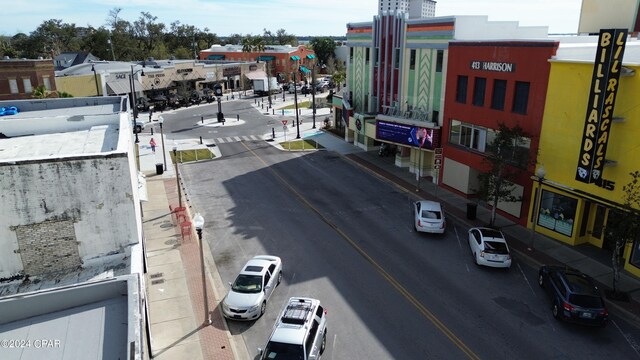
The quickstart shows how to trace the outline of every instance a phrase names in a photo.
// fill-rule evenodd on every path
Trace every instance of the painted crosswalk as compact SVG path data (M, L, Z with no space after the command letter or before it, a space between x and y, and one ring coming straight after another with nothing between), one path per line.
M246 136L222 137L213 139L214 144L230 143L244 141L259 141L264 139L260 136L256 135L250 135Z

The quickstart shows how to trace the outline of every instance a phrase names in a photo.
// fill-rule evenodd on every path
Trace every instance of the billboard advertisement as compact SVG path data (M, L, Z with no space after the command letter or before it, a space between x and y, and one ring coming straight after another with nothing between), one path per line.
M436 133L433 128L421 127L379 120L376 122L376 139L382 141L398 143L398 144L433 150L436 146Z
M579 153L578 163L575 180L586 183L597 183L602 181L602 172L604 167L606 151L609 138L609 131L613 119L614 107L616 98L627 34L627 29L604 29L600 31L587 107L583 136Z

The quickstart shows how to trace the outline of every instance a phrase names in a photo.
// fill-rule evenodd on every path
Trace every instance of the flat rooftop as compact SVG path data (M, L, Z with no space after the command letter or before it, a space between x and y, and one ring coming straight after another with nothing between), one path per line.
M41 359L128 359L129 342L140 341L131 335L137 333L131 328L138 323L130 315L130 308L138 299L137 289L139 285L134 275L31 293L0 299L0 332L4 340L15 342L12 348L10 343L2 347L2 359L14 359L18 360Z
M20 113L0 117L0 162L22 161L102 154L118 151L120 137L120 129L123 124L128 124L129 115L126 111L126 97L95 97L74 99L6 101L0 102L0 107L16 106Z

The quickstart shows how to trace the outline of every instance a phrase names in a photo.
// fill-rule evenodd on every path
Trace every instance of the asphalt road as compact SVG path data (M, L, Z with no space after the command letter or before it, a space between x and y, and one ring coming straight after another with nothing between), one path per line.
M220 274L225 283L233 280L243 264L252 256L263 253L277 255L283 259L285 278L272 297L265 315L256 321L244 323L229 322L231 331L244 337L250 353L263 346L283 305L290 296L307 296L319 298L328 310L328 344L323 359L602 359L640 359L636 338L640 340L640 330L615 315L606 329L594 329L556 322L551 315L549 302L536 282L537 270L515 258L511 270L484 269L473 264L467 241L467 230L451 219L445 236L420 235L413 231L411 196L330 152L294 153L281 152L262 141L219 144L223 156L216 160L181 165L181 171L192 206L207 219L204 232ZM176 121L178 128L188 117Z

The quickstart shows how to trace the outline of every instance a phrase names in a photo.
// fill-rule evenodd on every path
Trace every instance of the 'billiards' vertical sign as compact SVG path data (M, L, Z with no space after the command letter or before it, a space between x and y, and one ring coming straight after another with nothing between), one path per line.
M613 112L627 36L627 29L602 29L600 32L588 104L581 148L579 155L576 180L586 183L594 183L601 179L610 127L613 117Z

